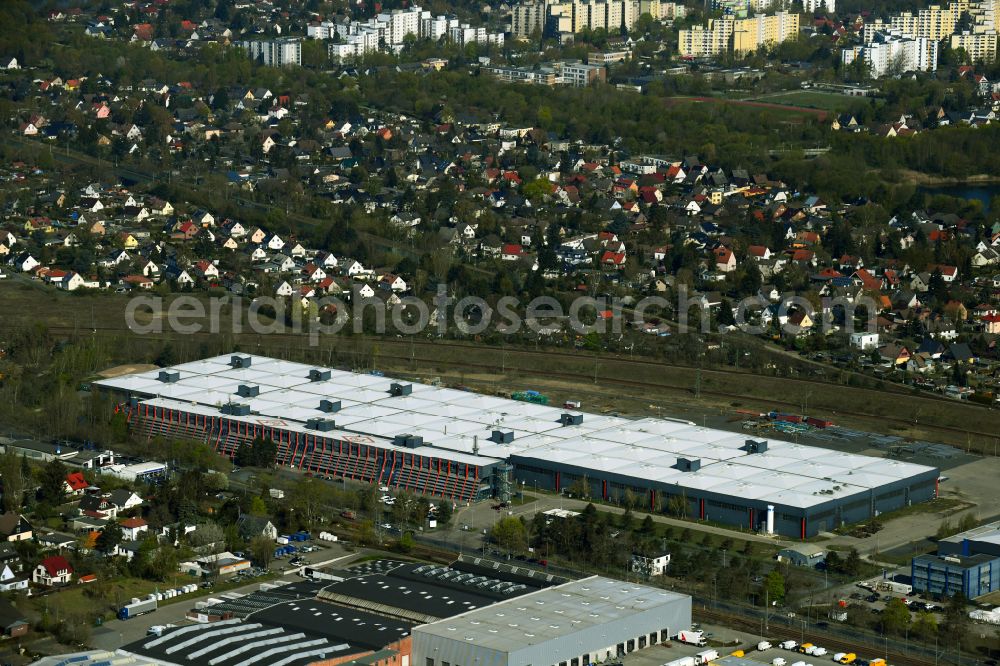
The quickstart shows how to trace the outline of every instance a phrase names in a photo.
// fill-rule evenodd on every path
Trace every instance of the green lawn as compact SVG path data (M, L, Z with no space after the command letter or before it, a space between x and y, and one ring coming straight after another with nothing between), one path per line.
M98 616L109 620L120 606L130 602L133 597L143 597L147 594L155 591L157 587L156 583L134 578L118 578L110 582L67 586L47 595L33 597L29 602L39 614L47 613L55 617L86 617L92 620ZM167 589L168 585L159 584L159 590Z

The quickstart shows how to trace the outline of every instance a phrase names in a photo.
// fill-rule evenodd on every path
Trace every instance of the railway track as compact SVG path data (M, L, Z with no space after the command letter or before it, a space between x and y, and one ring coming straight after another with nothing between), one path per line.
M469 360L460 353L451 353L446 356L427 356L418 354L416 350L466 350L480 353L487 349L512 361L519 357L529 361L520 367L505 363L505 372L532 373L530 358L559 358L574 362L589 361L595 358L561 350L503 349L456 341L444 343L407 338L403 339L381 338L372 342L378 345L380 358L417 365L427 364L492 373L497 373L501 363L482 363ZM688 384L653 382L627 378L625 372L616 376L597 375L597 381L603 384L647 390L674 390L690 392L692 387ZM126 335L130 332L126 328L105 325L85 326L50 326L49 330L60 335ZM615 357L597 357L596 364L611 362L620 366L640 368L698 370L692 366L676 365L645 359ZM835 412L839 415L864 419L876 418L880 421L906 427L914 425L911 420L891 416L884 413L872 413L841 409ZM996 433L938 424L923 424L926 429L960 435L980 437L985 441L996 440ZM543 370L544 376L576 383L595 383L595 375L590 372L574 372L554 370ZM821 391L830 389L830 383L798 378L781 378L781 381L803 387L803 391ZM285 348L302 343L302 333L275 333L267 335L267 339ZM728 400L745 400L748 395L704 388L699 389L700 394ZM705 377L724 379L732 376L735 371L701 369L700 373ZM766 402L778 407L800 410L801 404L769 397ZM947 402L943 397L906 395L909 400L940 402ZM149 337L170 340L182 336L168 333L152 333ZM335 351L340 354L362 354L340 345ZM318 356L329 351L315 348ZM210 335L205 332L193 335ZM748 376L754 376L749 373L739 373Z

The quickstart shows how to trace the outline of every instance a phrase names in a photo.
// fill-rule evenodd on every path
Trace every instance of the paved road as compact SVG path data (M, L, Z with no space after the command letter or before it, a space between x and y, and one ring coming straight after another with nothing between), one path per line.
M459 527L463 524L468 524L471 531L480 533L505 515L524 516L529 519L539 512L559 508L578 512L583 510L590 501L570 498L525 490L524 494L526 498L535 498L532 502L500 511L493 510L490 501L460 508L453 521ZM768 536L707 525L702 525L658 514L650 514L634 510L632 515L640 522L649 514L655 522L685 528L689 528L733 538L786 546L792 542ZM624 508L612 505L597 504L598 510L618 514L624 514Z

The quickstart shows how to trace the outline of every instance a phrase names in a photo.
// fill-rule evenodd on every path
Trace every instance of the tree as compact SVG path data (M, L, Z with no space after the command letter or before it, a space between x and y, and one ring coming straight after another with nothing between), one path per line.
M273 542L268 538L261 535L253 538L248 545L248 549L251 555L253 561L258 567L266 568L270 565L274 552L275 547Z
M764 585L767 592L767 596L770 601L780 601L784 599L785 593L785 581L783 575L777 570L772 570L765 579Z
M411 552L415 544L415 541L412 532L408 531L404 531L396 544L400 552L405 553Z
M689 507L689 503L686 496L686 493L682 491L680 495L671 495L667 504L667 512L672 516L680 518L686 518L688 515Z
M527 536L526 529L521 520L515 517L509 516L497 522L490 530L489 535L490 541L509 552L518 552L524 550L527 544Z
M249 502L248 513L255 516L267 516L267 508L266 504L262 498L258 496L251 497Z
M123 536L121 525L115 520L109 522L99 534L96 540L95 546L98 551L106 555L114 551L117 546L122 542Z
M16 512L21 509L24 501L24 494L30 481L30 466L27 470L28 475L25 475L25 467L22 463L24 459L9 451L0 458L0 479L2 479L3 493L2 492L3 508L5 512Z
M854 576L860 573L862 564L859 553L855 548L851 548L845 560L843 569L846 574Z
M970 621L966 609L967 600L960 590L949 599L944 612L944 622L943 629L946 635L957 641L963 640L969 629Z
M650 535L655 533L656 527L654 522L651 516L647 514L642 522L640 529L640 532L646 535Z
M451 521L453 514L453 506L450 500L442 499L437 505L437 519L440 525L447 525Z
M178 551L174 548L165 546L154 548L153 554L148 563L147 569L148 575L161 581L168 581L172 576L176 576L178 571L179 557Z
M630 530L633 528L634 518L631 508L626 507L624 512L620 516L619 520L619 524L623 529Z
M199 548L214 544L221 544L225 542L226 538L224 531L218 524L212 522L197 524L195 530L186 535L187 542L194 548Z
M842 571L843 564L838 552L830 550L825 559L825 566L828 571L837 573Z
M936 617L930 612L923 611L918 613L916 618L913 622L911 628L911 632L920 638L927 640L935 636L938 632L938 625Z
M590 483L587 476L583 475L574 481L568 489L569 493L574 497L577 497L582 499L589 497L590 491Z
M65 465L59 459L54 459L48 463L42 468L39 479L40 483L39 494L40 499L53 504L57 504L61 503L65 495L65 481L67 474Z
M886 605L881 617L882 630L886 633L892 633L901 634L909 628L911 620L910 611L901 599L894 598Z

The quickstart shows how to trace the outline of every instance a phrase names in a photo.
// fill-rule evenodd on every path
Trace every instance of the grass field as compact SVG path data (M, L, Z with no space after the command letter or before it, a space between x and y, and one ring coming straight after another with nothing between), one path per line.
M802 119L815 116L821 119L826 118L827 110L819 108L809 108L804 106L785 103L780 100L773 100L769 98L750 99L733 99L717 97L673 97L665 99L667 106L679 104L716 104L727 105L770 114L779 119Z
M778 94L774 94L753 98L757 101L835 112L844 111L852 105L857 99L836 93L806 90L794 90Z

